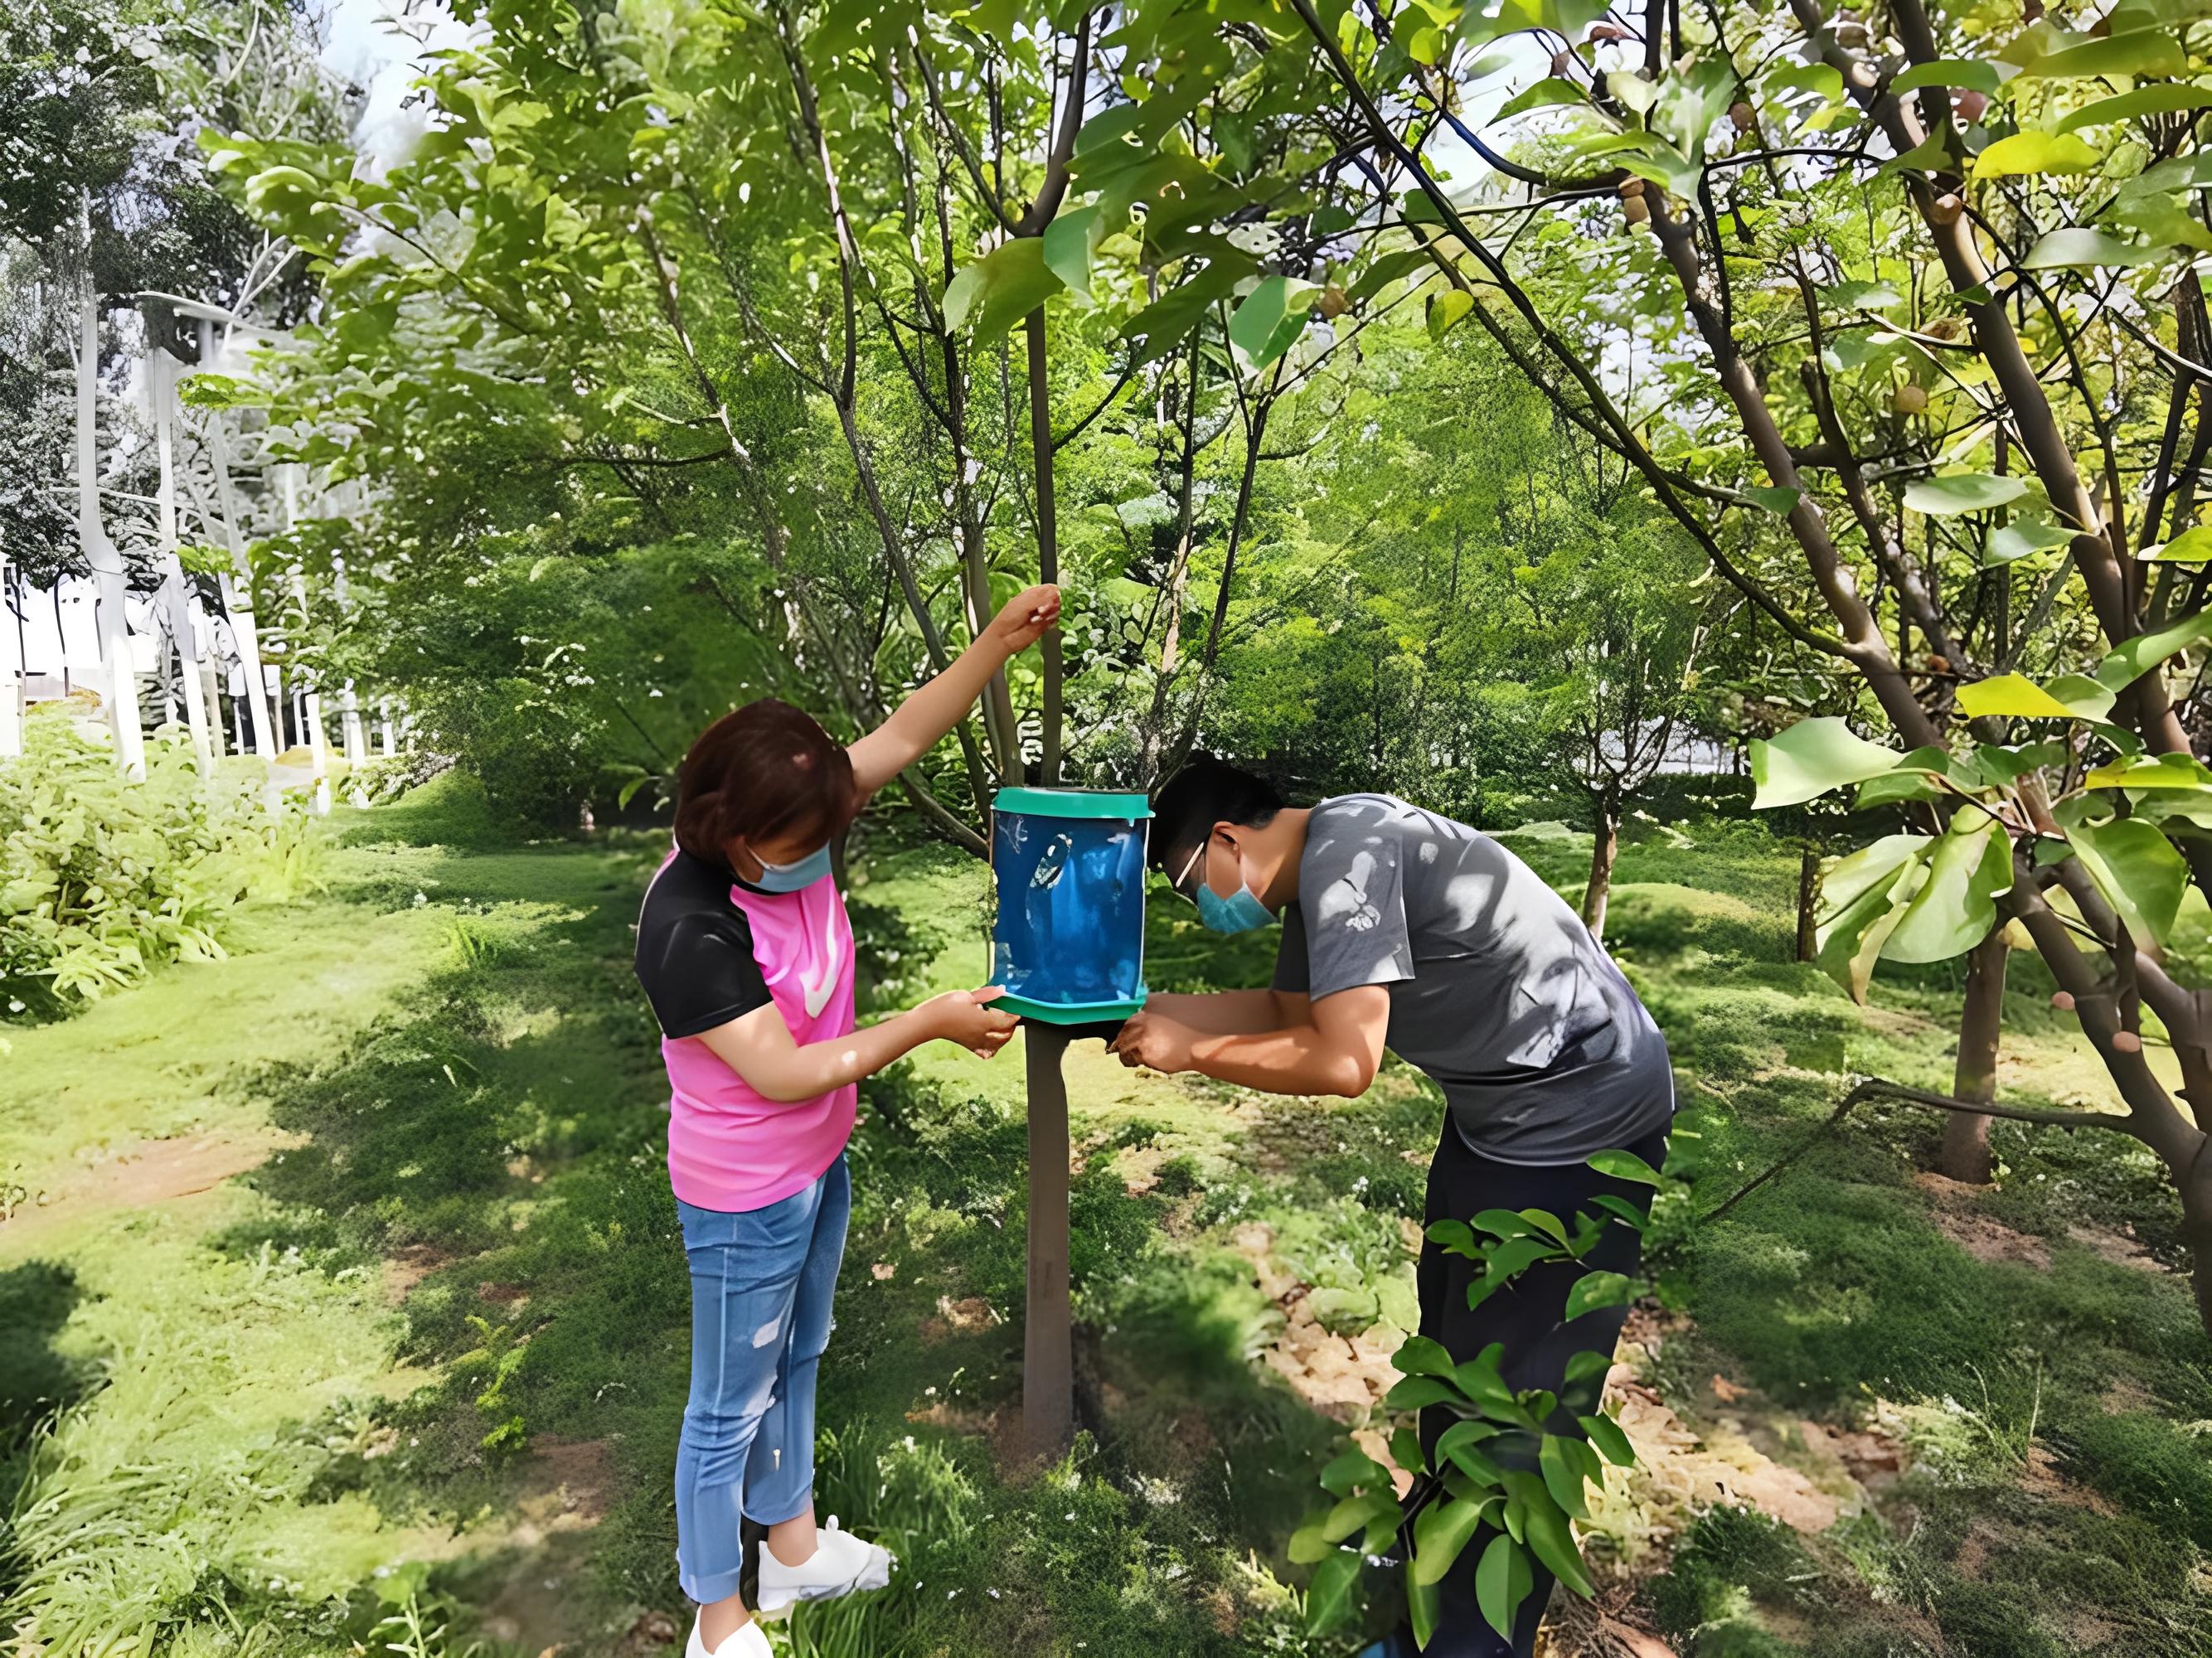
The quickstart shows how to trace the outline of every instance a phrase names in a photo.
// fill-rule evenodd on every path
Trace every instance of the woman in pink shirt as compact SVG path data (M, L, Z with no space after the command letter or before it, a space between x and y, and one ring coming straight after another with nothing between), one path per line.
M672 1096L668 1161L693 1279L693 1376L676 1471L679 1581L699 1607L687 1658L769 1658L770 1649L739 1594L741 1518L766 1526L758 1592L763 1612L887 1583L892 1562L885 1550L815 1521L812 1496L815 1375L827 1343L850 1202L844 1149L853 1127L858 1081L933 1038L954 1041L988 1058L1011 1037L1017 1020L988 1006L997 989L949 993L863 1029L854 1027L853 941L842 898L832 877L830 848L872 795L949 733L1005 663L1058 623L1059 592L1045 586L1017 595L968 652L847 750L799 708L765 698L722 718L697 738L683 763L673 851L655 876L641 908L635 969L659 1019Z

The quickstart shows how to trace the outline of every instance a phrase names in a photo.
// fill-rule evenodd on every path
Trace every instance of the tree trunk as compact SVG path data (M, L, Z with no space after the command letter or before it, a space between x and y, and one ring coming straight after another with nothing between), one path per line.
M210 732L202 652L191 613L189 592L178 553L179 543L174 459L174 361L157 347L147 355L146 369L158 464L157 502L159 542L163 565L162 603L177 654L189 732L197 760L204 771L211 764L216 750Z
M1798 893L1796 960L1806 963L1818 959L1818 902L1820 887L1821 854L1817 848L1808 846L1802 850Z
M255 616L252 577L235 494L229 472L222 410L207 410L207 441L234 570L222 585L241 665L253 750L264 761L272 762L280 750L272 720ZM204 318L200 324L201 362L211 366L215 354L215 325Z
M1053 449L1044 310L1041 305L1028 314L1024 325L1030 395L1031 436L1041 582L1055 585L1059 579L1057 554ZM1039 642L1042 678L1041 722L1042 729L1038 782L1046 787L1057 785L1060 774L1063 672L1060 635L1055 630L1047 632Z
M143 775L144 768L142 726L125 605L127 594L126 570L120 553L106 533L98 499L96 410L100 304L96 294L88 293L82 303L76 384L76 459L79 489L79 529L81 545L98 588L98 634L101 656L107 676L106 706L118 762L128 774Z
M1581 909L1582 917L1594 938L1602 941L1604 923L1617 850L1620 801L1618 793L1609 789L1594 796L1595 826L1591 865Z
M1995 1097L2008 946L2001 925L1970 952L1952 1094L1959 1099L1988 1102ZM1992 1172L1989 1140L1990 1117L1955 1112L1946 1118L1939 1170L1951 1179L1976 1185L1988 1183Z
M1062 1062L1067 1038L1057 1027L1030 1020L1023 1031L1027 1067L1029 1193L1022 1424L1022 1455L1030 1457L1055 1457L1066 1448L1073 1430L1072 1327L1069 1272L1069 1116Z

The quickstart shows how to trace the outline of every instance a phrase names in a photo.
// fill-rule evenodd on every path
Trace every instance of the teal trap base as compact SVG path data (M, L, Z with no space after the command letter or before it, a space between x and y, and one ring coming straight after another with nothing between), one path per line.
M995 1009L1017 1014L1019 1017L1059 1025L1078 1025L1127 1020L1143 1009L1146 997L1141 992L1132 999L1081 1004L1046 1003L1013 993L1002 994L989 1005Z

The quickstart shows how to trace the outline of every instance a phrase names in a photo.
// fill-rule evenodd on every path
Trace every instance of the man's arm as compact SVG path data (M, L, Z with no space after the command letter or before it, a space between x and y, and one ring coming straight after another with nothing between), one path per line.
M1261 988L1196 994L1160 993L1148 996L1144 1011L1147 1015L1158 1015L1199 1035L1252 1034L1277 1030L1304 1022L1308 1016L1307 998L1301 993Z
M857 793L864 799L882 789L961 722L996 672L1058 622L1060 604L1058 588L1047 586L1029 588L1009 601L986 630L956 660L908 698L878 727L854 743L849 750Z
M1303 1022L1272 1030L1202 1035L1166 1021L1152 1021L1149 1010L1131 1021L1114 1046L1126 1063L1166 1072L1192 1071L1231 1084L1278 1094L1357 1096L1371 1085L1381 1062L1389 1022L1390 994L1383 986L1359 986L1310 1002Z

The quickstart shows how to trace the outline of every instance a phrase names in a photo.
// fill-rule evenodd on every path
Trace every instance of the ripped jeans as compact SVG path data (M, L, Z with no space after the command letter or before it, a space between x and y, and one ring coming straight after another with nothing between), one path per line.
M769 1526L795 1517L811 1500L817 1370L832 1327L832 1306L850 1209L849 1173L842 1153L823 1175L801 1191L763 1209L732 1214L678 1204L693 1284L692 1378L675 1467L679 1580L685 1595L703 1605L737 1593L741 1572L740 1516Z

